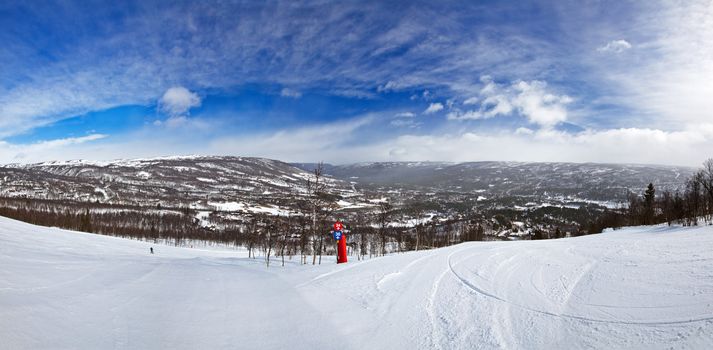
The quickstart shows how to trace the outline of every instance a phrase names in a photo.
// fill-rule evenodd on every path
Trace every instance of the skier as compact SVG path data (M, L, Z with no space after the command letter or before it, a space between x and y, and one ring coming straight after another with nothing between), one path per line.
M153 247L150 247L150 253L153 254L154 254L154 252Z

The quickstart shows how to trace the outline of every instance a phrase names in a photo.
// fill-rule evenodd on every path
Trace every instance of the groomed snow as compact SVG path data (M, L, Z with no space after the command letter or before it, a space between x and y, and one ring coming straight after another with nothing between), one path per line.
M340 265L325 257L321 266L301 266L292 261L282 268L275 257L269 270L262 259L248 259L243 252L177 248L115 238L39 227L0 217L0 348L104 349L111 348L231 349L240 348L273 349L474 349L550 349L554 348L643 349L692 348L705 349L713 347L713 227L683 228L652 227L633 228L586 237L544 241L474 242L441 249L400 254ZM157 254L148 254L152 245Z

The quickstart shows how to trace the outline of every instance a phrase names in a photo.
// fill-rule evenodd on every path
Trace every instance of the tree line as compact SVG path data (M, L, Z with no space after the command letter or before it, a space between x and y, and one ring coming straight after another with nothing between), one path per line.
M670 225L675 223L687 226L693 226L705 223L713 223L713 159L707 159L701 168L685 181L685 185L682 190L673 192L669 191L658 193L654 183L649 183L641 193L630 193L628 197L628 205L626 209L608 211L596 224L597 228L600 232L602 228L611 227L616 228L624 226L643 225L650 225L666 223Z

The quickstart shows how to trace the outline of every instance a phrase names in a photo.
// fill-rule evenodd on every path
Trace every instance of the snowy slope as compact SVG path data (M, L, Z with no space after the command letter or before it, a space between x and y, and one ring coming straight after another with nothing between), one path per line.
M266 270L262 259L249 259L239 252L177 248L153 245L157 254L149 256L147 243L38 227L0 217L0 348L128 348L285 348L308 349L339 348L367 349L578 348L712 348L713 340L713 228L633 228L593 236L547 241L475 242L442 249L402 254L336 266L328 256L323 266L275 265Z

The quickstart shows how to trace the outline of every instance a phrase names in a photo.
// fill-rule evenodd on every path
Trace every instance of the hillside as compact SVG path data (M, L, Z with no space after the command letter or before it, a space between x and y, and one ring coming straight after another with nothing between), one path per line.
M0 167L0 197L80 201L134 205L157 204L176 206L197 206L203 208L221 208L220 203L242 202L251 207L269 202L276 206L290 206L293 198L302 196L306 191L306 182L316 164L290 164L275 160L259 158L215 156L185 156L100 162L90 161L65 161ZM536 203L555 202L566 204L572 202L594 202L613 205L626 201L629 192L639 192L648 182L653 182L659 191L682 189L684 181L694 172L693 168L649 165L636 165L556 163L479 162L457 163L427 162L383 162L342 165L325 165L329 193L338 198L348 199L351 204L367 203L361 196L367 193L376 198L386 195L406 199L425 193L432 193L442 202L452 201L452 194L488 199L492 198L519 197ZM209 201L220 204L211 207Z
M439 192L446 191L477 194L487 197L500 196L527 196L542 199L566 197L600 201L626 201L629 191L637 192L648 183L653 182L659 190L675 191L682 188L683 182L694 172L693 168L656 165L580 163L495 162L491 161L458 163L438 162L382 162L339 165L324 165L325 173L342 180L356 182L363 186L395 188L403 191L416 190ZM314 168L315 164L293 164L308 171Z
M441 348L455 349L548 348L637 348L642 349L711 348L713 340L713 228L641 227L570 239L511 242L471 242L440 249L407 253L336 265L329 260L320 266L301 266L289 260L284 268L275 263L268 269L261 258L247 259L243 252L178 248L35 226L0 217L0 338L6 348L186 348L218 348L313 349L317 348L388 349ZM152 245L157 254L148 254Z
M269 204L277 207L288 206L293 199L306 193L306 183L311 174L279 161L261 158L204 156L185 156L100 162L90 161L64 161L0 167L0 195L13 198L26 198L136 205L159 204L166 206L188 206L210 209L228 206L253 206ZM356 193L349 184L340 180L326 179L329 191L337 195L352 196Z

